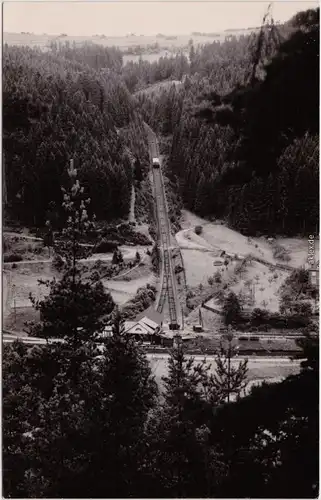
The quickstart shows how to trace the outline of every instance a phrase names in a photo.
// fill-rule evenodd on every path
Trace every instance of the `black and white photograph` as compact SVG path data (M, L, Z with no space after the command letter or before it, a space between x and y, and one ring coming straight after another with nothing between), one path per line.
M241 1L177 0L58 1L8 1L2 3L2 388L1 422L2 438L2 498L95 499L159 498L310 499L319 497L319 86L320 15L318 1Z

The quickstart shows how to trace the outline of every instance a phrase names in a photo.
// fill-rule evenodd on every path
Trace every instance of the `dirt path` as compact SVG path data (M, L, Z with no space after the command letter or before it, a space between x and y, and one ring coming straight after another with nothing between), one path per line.
M9 285L7 276L4 272L2 276L3 276L2 295L2 302L3 314L5 317L7 313L8 315L9 309L8 311L9 293Z
M26 234L17 232L9 231L4 230L3 232L4 236L7 236L18 237L22 239L36 241L42 242L43 240L43 239L38 237L27 235Z
M131 196L130 206L129 221L130 222L136 223L135 212L135 197L136 199L135 189L134 185L132 185Z
M124 259L135 259L136 254L137 250L143 252L145 249L145 247L136 247L138 246L132 247L120 246L119 248L123 255ZM111 254L95 254L95 255L86 259L80 259L79 262L94 262L99 260L104 261L111 261L114 255ZM38 264L47 264L52 262L52 259L40 259L38 260L27 260L16 262L14 263L18 266ZM4 263L4 267L11 267L13 263Z
M217 249L206 241L205 239L195 233L193 229L187 228L189 229L184 229L178 232L175 236L178 246L183 249L187 249L205 251L211 251L209 252L217 251Z

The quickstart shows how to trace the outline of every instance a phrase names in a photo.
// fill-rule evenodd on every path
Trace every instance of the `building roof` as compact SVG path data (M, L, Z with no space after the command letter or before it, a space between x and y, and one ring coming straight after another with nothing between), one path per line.
M159 326L159 324L145 316L143 318L139 320L139 323L142 323L146 325L154 330L156 330Z
M158 327L159 326L155 323L151 321L146 318L147 322L147 323L142 320L138 321L126 321L125 324L125 333L144 335L153 335Z
M136 321L138 321L142 319L143 318L147 318L151 320L157 324L157 325L161 325L161 324L163 321L163 315L157 312L152 305L147 309L141 313L136 317Z

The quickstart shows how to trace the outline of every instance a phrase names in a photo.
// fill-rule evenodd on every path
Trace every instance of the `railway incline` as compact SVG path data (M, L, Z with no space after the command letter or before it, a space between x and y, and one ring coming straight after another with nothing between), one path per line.
M169 326L170 330L178 330L182 323L182 312L178 297L175 273L174 270L173 252L177 250L177 246L174 242L170 229L170 224L168 214L168 208L161 166L158 168L153 168L153 158L159 158L159 148L156 135L146 123L145 128L148 140L151 169L151 178L153 195L155 202L155 214L157 223L158 237L161 256L161 286L156 303L155 307L158 312L163 313L167 320L165 312L168 306Z

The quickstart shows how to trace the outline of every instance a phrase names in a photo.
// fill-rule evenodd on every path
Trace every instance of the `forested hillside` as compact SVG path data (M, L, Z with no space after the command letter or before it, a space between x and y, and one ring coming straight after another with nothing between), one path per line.
M48 212L54 212L54 220L60 221L61 187L65 180L68 161L72 157L86 192L92 201L91 207L98 219L114 219L128 214L133 171L128 150L132 153L132 158L138 157L143 167L147 165L147 151L142 126L142 122L134 108L131 97L120 76L113 69L118 64L117 53L114 49L104 49L104 70L97 71L93 68L95 61L89 48L74 49L62 47L49 53L43 53L35 49L11 47L5 46L3 56L4 79L3 86L3 117L5 166L8 209L10 215L26 225L43 226L48 216Z
M262 31L255 41L252 36L237 39L232 37L222 44L215 42L195 51L191 45L190 61L190 75L185 77L183 87L173 86L153 94L139 94L138 98L145 118L161 134L171 138L167 174L178 181L185 206L203 216L224 217L235 228L246 234L275 233L291 235L318 231L318 159L319 147L318 124L319 94L318 60L319 56L319 11L308 11L298 15L289 23L287 37L273 25Z
M143 178L148 164L147 147L142 125L144 119L159 136L167 175L179 191L185 207L200 215L224 218L233 227L246 234L275 233L292 235L315 232L318 224L318 159L319 147L318 124L319 94L319 10L311 10L299 14L283 27L266 24L258 34L227 37L223 43L218 41L195 48L191 39L189 46L189 57L181 53L151 63L141 60L137 63L129 62L124 67L120 49L87 44L82 47L68 44L51 46L49 52L13 47L4 49L4 143L6 184L9 214L25 224L41 226L50 212L57 211L55 219L59 221L60 187L64 180L68 159L72 156L98 219L112 219L127 216L133 175ZM165 82L153 91L153 83Z

